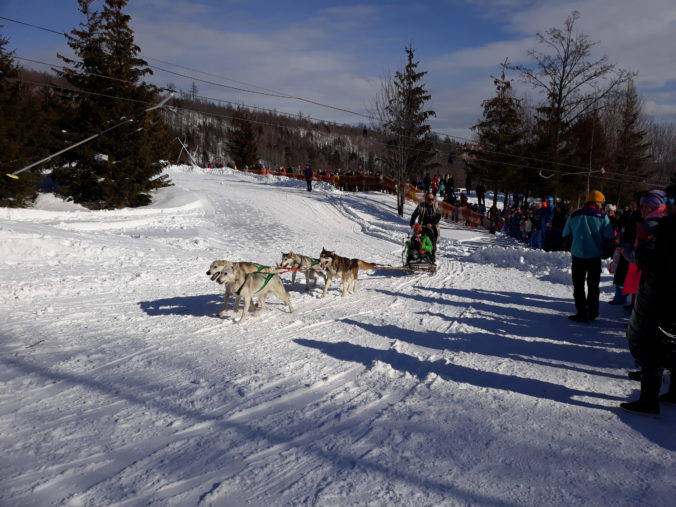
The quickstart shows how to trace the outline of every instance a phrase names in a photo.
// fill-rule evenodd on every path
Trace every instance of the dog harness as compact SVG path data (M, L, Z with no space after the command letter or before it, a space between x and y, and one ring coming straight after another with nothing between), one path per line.
M307 259L311 261L311 264L309 265L313 266L319 264L320 261L318 259L307 257L309 256L301 256L301 265L302 263L302 259Z
M262 270L270 267L268 266L260 266L257 271L249 274L266 277L264 284L261 287L256 293L261 292L271 279L277 273L261 273ZM237 295L239 295L241 290L246 282L246 276L245 281L236 292Z

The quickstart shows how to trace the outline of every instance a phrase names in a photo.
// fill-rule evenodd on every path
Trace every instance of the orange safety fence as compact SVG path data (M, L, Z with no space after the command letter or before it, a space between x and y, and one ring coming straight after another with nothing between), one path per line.
M397 186L396 180L385 176L376 176L360 174L356 175L333 175L314 173L313 180L332 182L338 189L346 191L378 191L395 194ZM440 205L443 220L473 228L480 227L489 228L491 222L488 217L467 207L456 206L442 201ZM290 172L272 171L264 169L248 170L248 172L259 174L271 174L279 176L284 176L295 179L304 180L305 178L302 172ZM405 199L418 203L422 202L425 195L411 184L406 183Z

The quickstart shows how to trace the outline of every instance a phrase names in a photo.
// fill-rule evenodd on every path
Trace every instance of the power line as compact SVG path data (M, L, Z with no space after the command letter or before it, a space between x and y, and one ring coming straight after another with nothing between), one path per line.
M7 80L30 84L35 86L67 91L70 93L77 93L107 98L115 100L130 102L142 105L153 105L153 102L127 98L83 90L67 88L52 84L51 85L17 78L11 78ZM288 128L288 126L274 123L257 120L250 118L243 118L199 110L186 107L176 106L169 106L170 110L194 113L209 117L228 120L245 121L254 124L277 128ZM647 181L635 178L625 177L621 179L606 175L596 177L599 179L605 181L645 184ZM524 164L512 163L500 161L499 165L535 171L541 171L543 167L536 167ZM496 161L482 158L479 155L472 158L476 161L492 163L496 163ZM579 173L573 175L585 175L589 172L587 167L569 165L583 170ZM548 171L562 175L572 175L569 173L555 169L547 169ZM382 146L387 146L387 143L372 139L370 143ZM424 150L411 148L412 151L418 151L428 153L430 150ZM207 97L197 96L201 99L214 100L221 100ZM495 152L491 152L500 155L509 155L503 153ZM225 101L221 101L232 105L234 106L233 102ZM655 182L655 184L660 184L665 182ZM533 161L538 161L538 159L530 159ZM345 126L338 124L334 124L338 126ZM489 150L484 150L484 152L490 152ZM271 114L274 111L268 110Z
M43 87L75 93L94 96L135 103L142 105L152 105L152 102L116 96L102 93L63 87L57 85L41 83L23 79L13 78L8 80L26 83L34 86ZM225 120L245 121L253 124L277 128L288 128L287 125L257 120L252 118L243 118L179 106L171 106L169 110L194 113L209 117ZM543 167L535 167L530 165L500 161L499 165L535 171L541 171ZM606 181L622 182L645 183L644 180L626 177L622 179L614 178L608 175L604 175L596 178ZM208 97L196 96L196 98L223 102L235 106L232 102ZM472 160L491 163L496 163L496 161L482 158L474 155ZM582 170L578 175L587 175L588 167L568 165ZM565 175L570 175L562 170L552 169L546 169L550 172ZM370 143L386 147L387 143L372 139ZM492 153L500 155L511 155L484 149L483 153ZM429 153L429 150L409 148L413 151ZM259 108L272 114L275 111ZM537 159L523 157L532 161L540 161ZM521 157L514 154L515 159ZM333 124L337 126L346 126L338 124ZM287 115L291 118L295 115Z
M44 31L49 32L60 35L66 35L66 33L65 32L61 32L51 29L28 23L13 19L2 16L0 16L0 20L1 19L26 26L38 29Z
M260 92L222 84L171 71L163 68L149 65L149 67L164 72L195 81L202 82L209 85L218 86L232 90L280 98L299 100L307 103L359 116L366 119L377 122L378 119L373 116L355 112L350 110L282 93L238 81L225 77L206 73L202 71L185 67L169 62L157 59L146 57L146 58L195 72L206 74L240 83L249 86L266 90L266 92ZM487 150L483 150L491 153L509 156L542 163L552 164L552 161ZM444 136L457 142L473 142L473 140L458 136L453 136L432 130L431 133L440 136ZM8 18L0 17L0 19L4 19L54 33L61 33L54 30ZM573 169L587 169L584 167L560 162L558 165L572 168ZM221 102L226 102L232 104L232 102L220 99L207 98L210 100ZM45 65L51 65L44 62L26 59L27 60ZM325 122L325 120L309 117L309 120ZM111 79L116 79L111 77L103 76L91 73L91 75ZM253 109L262 109L255 106L246 106ZM160 87L161 90L170 91L166 88ZM409 136L404 136L408 139L414 139ZM55 66L63 68L63 66ZM335 124L335 122L328 122Z
M258 88L266 91L259 91L226 85L225 84L202 79L192 76L183 74L152 65L148 65L149 68L168 73L176 76L185 78L211 85L242 92L292 100L296 100L321 107L351 114L361 117L373 120L371 116L344 108L288 94L267 89L259 86L246 83L222 76L210 74L199 70L186 68L174 63L164 61L150 57L143 57L150 60L154 60L162 63L189 70L239 83L249 87ZM4 19L8 21L56 34L63 35L66 33L13 19L0 16L0 19Z
M236 91L284 99L295 100L330 109L351 114L373 121L378 121L375 117L347 109L287 94L218 75L209 73L150 57L144 57L164 64L223 79L262 90L258 91L240 87L236 87L176 72L160 67L148 65L150 68L195 81ZM587 167L521 155L490 150L483 147L481 152L510 157L519 160L544 164L555 164L559 166L589 172ZM47 32L62 35L66 34L56 30L6 17L0 15L1 19ZM432 130L433 134L451 139L457 142L473 142L473 140L459 136L455 136ZM294 117L294 115L256 106L240 104L245 107ZM63 66L15 56L15 58L52 67L68 68ZM87 74L124 83L135 84L137 83L112 77L91 73ZM235 105L232 101L207 97L199 96L200 99ZM338 126L347 126L317 118L306 116L307 120L332 124ZM123 98L110 96L80 90L81 93L87 93L120 100L129 100ZM513 164L503 163L507 165L531 169L542 170L542 167L536 168L521 164ZM253 122L270 126L279 127L283 126L249 119ZM202 111L180 108L202 114L213 115ZM154 86L162 91L172 91L164 87ZM546 169L554 173L564 173L553 169ZM410 148L414 151L429 152L429 150L422 150ZM222 115L215 115L224 118L232 119L234 118ZM417 139L406 135L407 139ZM491 162L487 160L474 158L477 160ZM605 176L600 178L614 180Z

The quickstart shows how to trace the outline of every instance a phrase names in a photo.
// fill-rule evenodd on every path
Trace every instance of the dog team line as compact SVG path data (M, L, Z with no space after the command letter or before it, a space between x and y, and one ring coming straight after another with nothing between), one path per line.
M368 270L377 267L375 263L369 263L359 259L351 259L339 256L334 252L323 248L319 260L292 252L282 253L282 261L273 267L251 262L235 262L224 260L217 260L212 263L206 274L213 280L225 286L224 306L217 316L225 316L231 295L235 295L234 311L238 313L240 299L245 299L241 317L236 323L240 324L245 321L254 296L257 297L258 314L264 310L267 296L272 293L287 305L290 312L294 311L290 298L279 275L292 272L292 287L294 287L297 272L302 271L306 278L306 290L310 290L311 283L316 287L318 277L324 278L325 284L321 298L325 297L333 279L339 277L342 281L342 297L347 296L352 281L352 293L356 293L358 286L358 270Z

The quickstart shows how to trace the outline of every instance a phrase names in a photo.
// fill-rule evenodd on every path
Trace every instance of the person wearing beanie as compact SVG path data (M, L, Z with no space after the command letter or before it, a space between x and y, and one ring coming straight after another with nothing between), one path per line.
M586 322L598 318L599 308L599 289L601 270L601 261L604 251L604 241L614 241L615 235L609 219L602 210L603 203L605 199L601 191L595 190L590 193L584 206L572 213L566 222L562 234L564 238L570 237L572 241L571 249L572 267L573 295L577 313L569 316L570 320L577 322ZM587 290L585 294L585 281Z
M638 375L634 372L630 372L631 377L641 381L641 392L639 400L620 404L620 407L628 411L648 415L660 414L659 395L662 383L663 368L672 366L669 359L673 354L662 335L674 325L674 300L673 296L674 270L673 264L676 251L674 240L674 226L663 220L666 209L665 192L653 189L642 196L640 202L643 218L637 227L637 237L635 247L622 255L630 255L640 270L638 289L627 329L627 336L630 352L641 369ZM666 402L676 402L676 395L670 387L671 396L667 396Z

